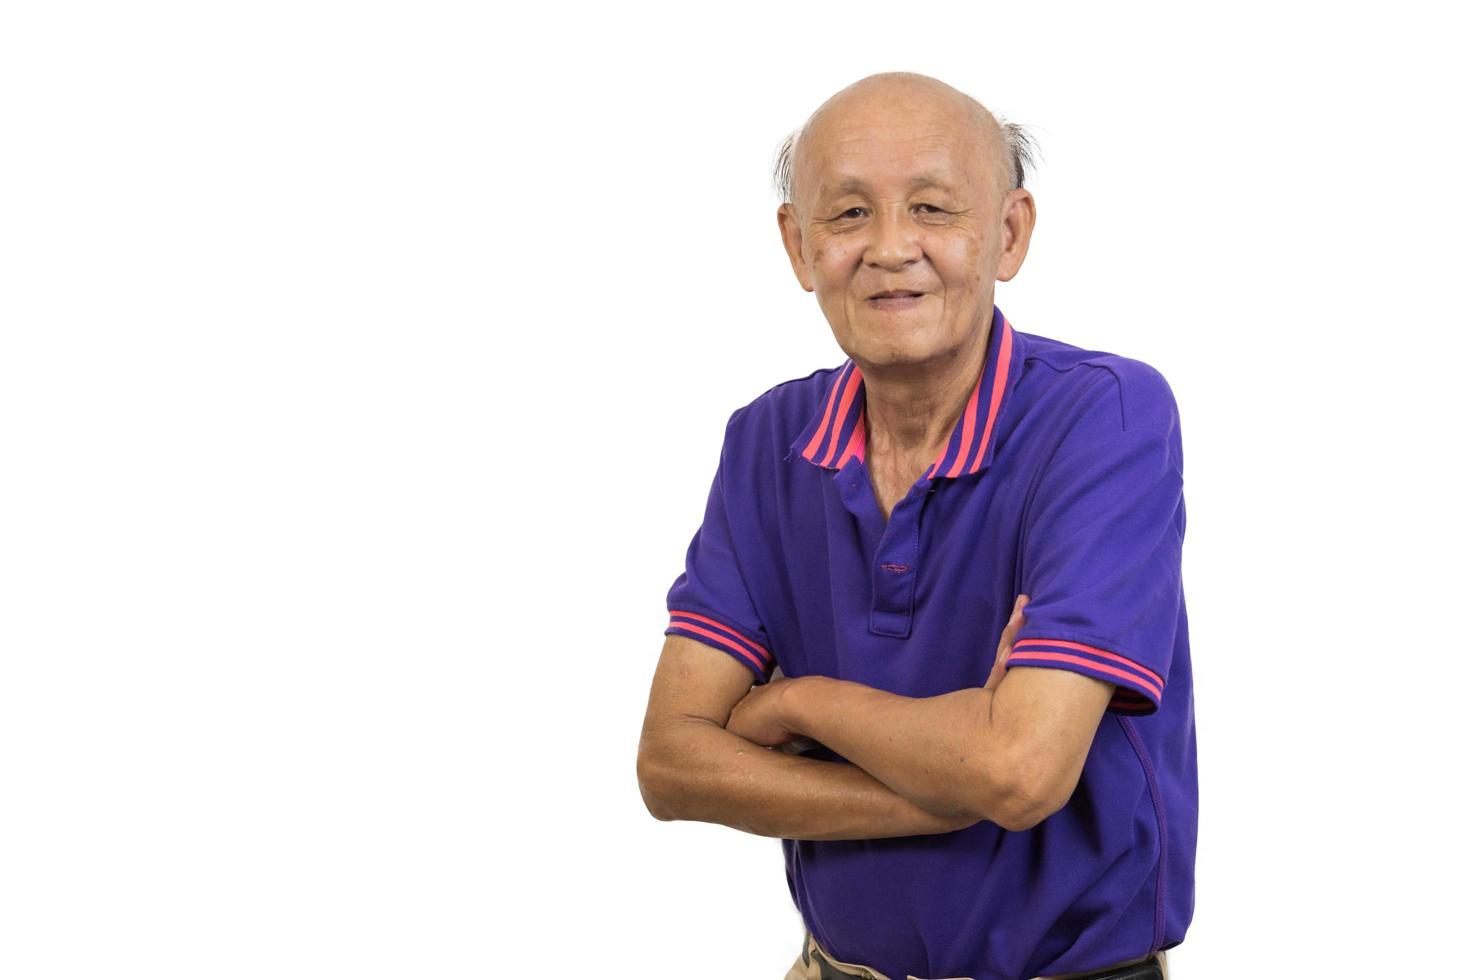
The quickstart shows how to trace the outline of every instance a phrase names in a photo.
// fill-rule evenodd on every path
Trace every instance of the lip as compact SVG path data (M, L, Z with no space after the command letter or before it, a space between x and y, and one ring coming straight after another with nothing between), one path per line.
M890 312L906 310L918 306L928 294L922 293L917 293L913 295L906 295L890 296L878 294L868 299L867 303L878 310Z

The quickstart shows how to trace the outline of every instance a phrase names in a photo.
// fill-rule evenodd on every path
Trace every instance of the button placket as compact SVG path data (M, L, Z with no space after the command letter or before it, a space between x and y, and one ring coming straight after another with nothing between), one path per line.
M922 510L928 498L927 486L921 481L894 507L876 553L872 573L872 606L870 612L870 631L877 634L906 638L911 632L917 576L919 571L919 523Z

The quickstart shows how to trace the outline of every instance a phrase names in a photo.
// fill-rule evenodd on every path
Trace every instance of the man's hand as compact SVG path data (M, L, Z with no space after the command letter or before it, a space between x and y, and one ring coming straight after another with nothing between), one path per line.
M752 688L733 708L726 726L727 731L763 746L772 747L791 741L798 733L786 727L786 716L783 711L783 697L789 686L799 679L782 676Z
M984 689L993 692L998 686L1006 672L1008 660L1016 635L1025 622L1022 610L1031 597L1021 594L1017 598L1009 621L1001 635L993 665L988 679L984 685Z

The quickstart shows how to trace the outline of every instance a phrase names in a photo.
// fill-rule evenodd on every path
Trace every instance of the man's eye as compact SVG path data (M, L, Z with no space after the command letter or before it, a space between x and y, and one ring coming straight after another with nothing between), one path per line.
M838 219L842 219L850 217L857 217L864 209L857 207L852 207L838 215Z
M942 213L942 209L934 205L924 203L916 206L920 209L924 208L929 209L927 213Z

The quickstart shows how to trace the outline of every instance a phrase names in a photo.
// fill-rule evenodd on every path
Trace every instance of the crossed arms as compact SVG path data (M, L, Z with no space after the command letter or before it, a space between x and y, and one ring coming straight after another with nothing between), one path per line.
M1068 670L1005 666L1011 644L1022 622L1023 595L999 643L993 671L986 685L927 698L910 698L847 681L819 676L780 678L753 688L749 671L723 653L682 635L667 635L652 685L637 758L638 783L649 811L658 819L714 822L761 836L834 840L946 833L987 819L1008 830L1027 830L1066 804L1074 790L1114 685ZM798 736L813 738L850 761L850 765L806 758L771 749Z

